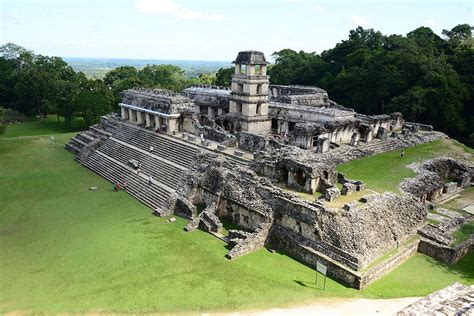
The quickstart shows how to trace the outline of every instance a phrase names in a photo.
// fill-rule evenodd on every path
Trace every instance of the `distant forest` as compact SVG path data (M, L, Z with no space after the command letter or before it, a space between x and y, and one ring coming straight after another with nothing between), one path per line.
M273 54L275 62L267 69L272 84L317 86L327 90L331 99L360 113L377 114L402 112L406 120L430 124L436 129L473 147L474 143L474 43L470 24L461 24L449 30L443 30L441 38L428 27L417 28L406 35L384 35L377 31L360 27L350 31L348 39L340 42L334 47L319 54L288 49L284 49ZM62 58L37 55L22 47L10 43L0 47L0 106L16 109L24 114L42 117L47 114L63 115L68 124L74 124L76 116L83 117L87 124L94 124L101 115L115 109L120 91L136 86L155 87L179 91L193 84L211 84L229 86L233 70L223 62L199 62L183 64L163 64L159 61L127 60L128 64L113 68L125 60L103 59L86 66L88 59L68 58L65 62ZM106 73L91 73L91 69L102 70Z

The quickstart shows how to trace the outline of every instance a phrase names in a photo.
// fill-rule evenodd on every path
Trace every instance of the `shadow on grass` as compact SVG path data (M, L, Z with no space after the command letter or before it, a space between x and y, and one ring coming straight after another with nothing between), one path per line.
M455 264L452 265L439 261L436 259L427 256L426 259L431 267L436 267L441 268L451 274L454 274L462 278L466 279L470 279L474 280L474 251L470 250L468 254L463 258Z
M322 277L318 279L318 283L314 282L303 281L297 280L293 280L295 283L303 287L319 290L325 290L324 286L324 282L323 277Z

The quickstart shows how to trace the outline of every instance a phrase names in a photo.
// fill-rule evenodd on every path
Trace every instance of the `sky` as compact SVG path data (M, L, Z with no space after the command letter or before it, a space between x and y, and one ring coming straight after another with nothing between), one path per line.
M12 42L30 49L39 54L67 57L95 57L118 58L232 61L241 50L259 50L269 56L274 52L286 48L320 53L348 37L349 31L359 26L378 30L385 34L405 34L421 26L428 26L441 36L441 31L463 23L474 25L474 0L417 1L393 0L335 0L331 1L303 0L100 0L0 0L0 45Z

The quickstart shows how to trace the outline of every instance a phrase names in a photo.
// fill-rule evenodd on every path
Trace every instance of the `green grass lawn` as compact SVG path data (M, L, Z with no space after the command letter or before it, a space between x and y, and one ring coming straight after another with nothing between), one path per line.
M0 313L15 311L33 313L115 312L134 313L159 312L168 313L243 310L285 306L303 303L323 297L354 297L383 298L424 295L457 281L467 284L474 284L474 253L470 254L455 266L449 266L422 255L416 255L401 266L363 291L347 288L329 279L324 290L314 284L315 275L313 270L283 254L271 253L264 249L232 261L225 259L227 251L225 243L202 231L188 233L183 230L187 222L179 218L174 224L152 215L149 209L124 192L113 192L110 183L73 161L73 155L59 146L51 146L47 136L0 138ZM57 135L58 142L65 142L74 133ZM89 186L99 186L99 191L88 191Z
M22 136L42 135L53 134L66 133L78 131L83 130L86 128L84 121L81 119L76 119L74 128L67 126L64 122L64 118L60 117L60 123L58 124L57 115L49 115L42 121L36 118L29 118L24 122L20 123L10 124L7 127L6 134L0 134L0 138L10 138Z
M463 153L474 153L473 149L467 147L453 140L442 139L437 141L405 149L405 156L401 159L399 150L380 154L346 163L337 167L338 171L346 174L349 178L366 182L368 188L379 192L390 191L398 193L398 186L402 179L417 176L412 170L406 167L408 164L434 158L450 152Z

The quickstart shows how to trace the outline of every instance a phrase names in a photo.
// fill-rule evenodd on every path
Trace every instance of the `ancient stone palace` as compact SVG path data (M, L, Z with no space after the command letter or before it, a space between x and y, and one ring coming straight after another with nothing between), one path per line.
M446 261L456 261L472 247L472 240L460 249L445 250L450 247L440 229L427 226L428 208L436 202L459 192L471 184L473 172L472 163L446 157L411 166L419 175L400 183L400 193L377 193L360 180L352 179L336 171L336 166L351 160L409 147L447 137L430 126L405 121L400 113L371 116L360 114L331 100L326 91L315 87L271 85L267 73L268 64L263 53L255 51L238 52L230 89L216 86L192 86L179 93L155 89L136 88L123 91L119 115L113 114L102 117L101 122L71 139L65 147L77 154L77 161L113 183L126 183L127 192L154 210L155 214L162 216L177 214L189 220L186 230L202 229L227 242L231 246L226 258L233 259L264 247L281 251L313 267L318 262L327 266L328 276L360 290L397 266L418 250ZM472 217L451 214L452 221L443 226L447 230L457 227Z

